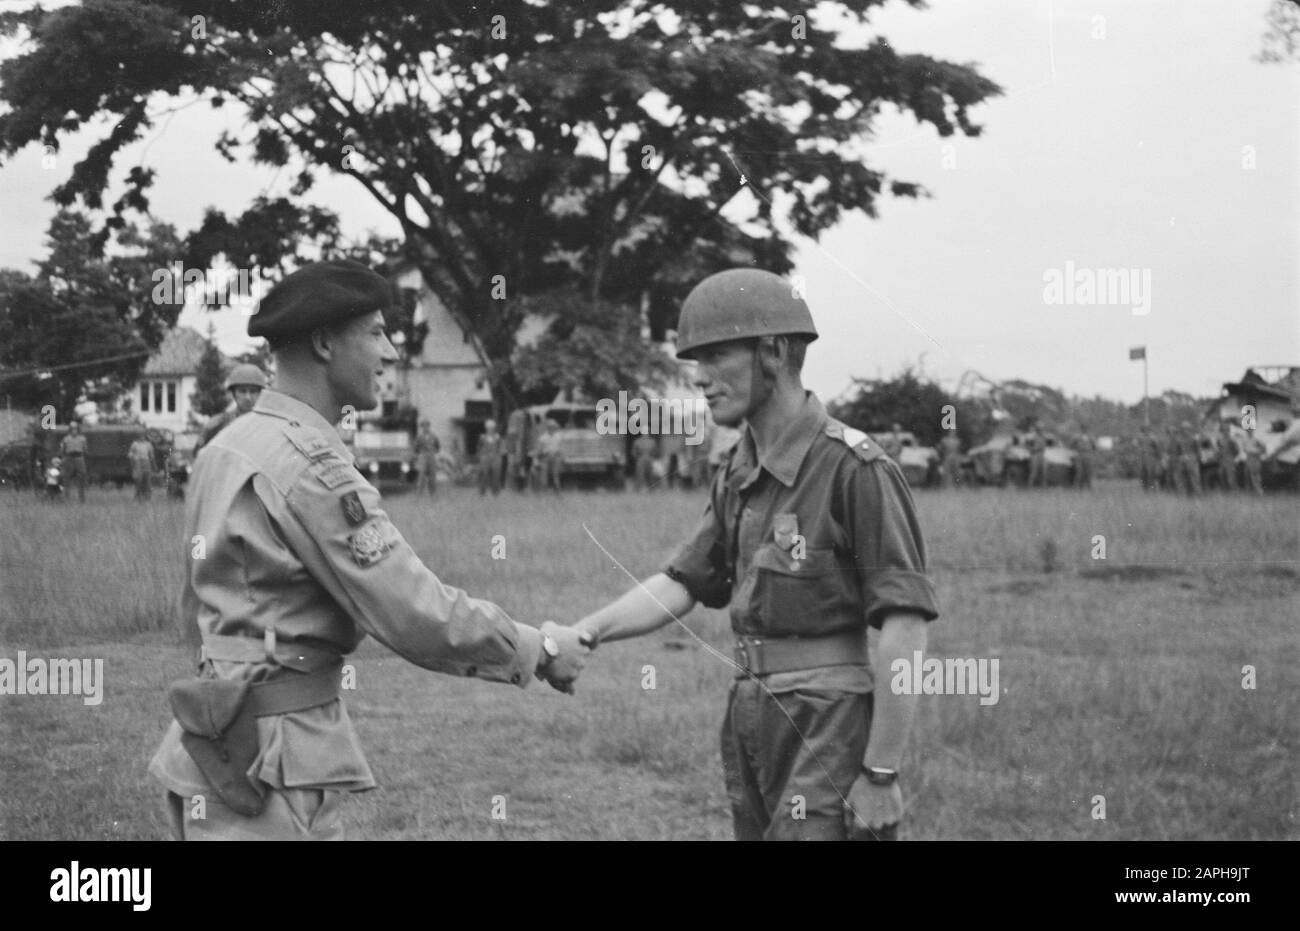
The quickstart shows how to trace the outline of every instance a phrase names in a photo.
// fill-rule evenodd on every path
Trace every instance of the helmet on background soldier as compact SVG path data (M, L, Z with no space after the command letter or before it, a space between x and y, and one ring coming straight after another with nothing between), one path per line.
M232 369L225 382L225 389L230 390L236 387L252 387L264 390L267 386L267 378L260 368L255 365L247 363L241 363Z

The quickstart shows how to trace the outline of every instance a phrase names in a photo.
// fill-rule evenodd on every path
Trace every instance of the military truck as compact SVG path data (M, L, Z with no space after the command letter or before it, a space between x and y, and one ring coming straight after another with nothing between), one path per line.
M130 445L143 434L154 448L155 469L162 470L174 441L172 430L148 428L138 424L84 424L80 430L87 440L86 465L88 485L111 483L120 488L133 482L132 467L128 456ZM60 444L70 429L65 425L47 429L35 428L34 435L37 458L42 466L60 454Z
M968 478L979 484L1004 486L1008 484L1023 486L1028 485L1030 466L1029 433L1002 432L996 435L988 441L969 450L964 465ZM1076 452L1063 444L1057 436L1044 432L1045 483L1050 486L1069 486L1073 481Z
M620 434L603 435L596 430L597 412L595 405L577 402L557 401L551 404L530 406L516 411L508 419L504 445L510 456L510 473L507 479L518 485L527 480L536 461L538 440L545 432L546 420L553 420L558 424L559 447L562 458L561 483L572 480L598 482L610 488L621 489L626 481L626 438Z
M350 447L356 459L356 467L376 488L393 490L405 488L413 484L418 476L415 463L414 439L407 429L383 429L376 423L367 421L362 423L358 429L352 432Z
M894 457L911 487L929 487L939 484L940 478L939 473L940 455L934 447L920 446L913 432L901 430L898 436L901 448ZM888 451L892 449L894 434L890 432L868 434L872 439Z

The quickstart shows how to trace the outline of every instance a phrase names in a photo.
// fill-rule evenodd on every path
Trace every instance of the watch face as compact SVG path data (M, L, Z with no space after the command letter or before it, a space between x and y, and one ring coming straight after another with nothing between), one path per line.
M544 636L542 643L543 649L547 655L553 658L558 656L559 651L557 642L551 636Z

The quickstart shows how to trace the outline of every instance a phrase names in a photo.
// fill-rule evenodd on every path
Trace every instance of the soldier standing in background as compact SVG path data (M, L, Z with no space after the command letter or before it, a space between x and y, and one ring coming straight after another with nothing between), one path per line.
M86 498L87 468L86 458L88 442L87 437L82 433L79 422L73 421L69 426L69 433L62 438L60 445L60 454L64 462L63 477L68 485L76 485L80 504L84 503Z
M902 429L899 423L893 422L890 433L886 434L882 440L881 445L886 454L891 458L898 462L903 448L903 444Z
M1236 461L1239 451L1238 444L1231 434L1230 424L1225 420L1221 425L1221 431L1216 444L1221 486L1225 492L1235 491L1237 487L1236 474Z
M435 493L437 480L436 471L437 467L436 458L441 449L439 439L431 430L430 422L426 419L420 421L420 430L415 439L414 445L417 473L416 493L427 492L430 496Z
M252 410L261 392L267 385L267 377L255 364L241 363L233 368L226 380L227 391L231 394L234 406L215 416L204 428L195 446L195 455L223 429L237 418Z
M545 422L545 432L538 439L536 449L536 460L533 466L535 490L553 489L557 494L561 494L561 472L563 460L558 431L559 425L556 420L549 418Z
M149 441L146 435L142 434L135 439L128 451L128 458L131 464L133 481L135 486L135 500L149 500L151 493L152 476L155 470L155 458L153 445Z
M636 491L644 491L653 486L654 482L654 472L653 465L657 450L657 444L654 438L648 435L643 434L638 436L632 445L632 449L634 460L634 483Z
M485 431L479 440L478 451L479 493L484 496L489 488L494 496L499 494L501 486L501 470L502 438L497 431L496 420L486 420Z
M1201 482L1198 437L1190 422L1184 421L1177 437L1177 462L1176 466L1179 491L1185 491L1191 498L1201 494Z
M1164 452L1160 439L1156 436L1148 425L1143 425L1138 440L1139 472L1141 485L1144 491L1151 491L1159 488L1161 479L1161 464Z
M1247 489L1257 495L1262 495L1262 487L1261 466L1265 448L1262 442L1257 437L1256 432L1252 427L1242 445L1245 458L1245 468Z
M1045 454L1046 440L1039 424L1035 423L1033 430L1027 440L1027 447L1030 454L1028 487L1046 486Z
M1091 487L1096 442L1089 432L1086 424L1080 424L1080 432L1073 443L1076 454L1074 482L1075 487L1082 489Z
M960 440L955 429L949 429L940 441L942 483L944 487L955 487L960 484L960 473L961 447ZM900 452L902 447L900 442L899 446Z

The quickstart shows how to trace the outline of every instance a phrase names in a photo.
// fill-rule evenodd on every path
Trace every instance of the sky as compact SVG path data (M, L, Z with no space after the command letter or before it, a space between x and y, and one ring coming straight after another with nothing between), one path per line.
M897 50L973 64L1005 94L971 112L984 134L944 138L895 112L884 113L863 149L869 164L896 179L920 182L930 198L882 198L877 220L851 214L817 242L797 239L796 269L822 337L809 350L803 381L824 398L839 396L858 378L890 376L909 364L951 389L968 369L997 381L1019 377L1081 395L1135 402L1143 395L1142 362L1129 362L1129 348L1146 345L1152 395L1169 388L1208 397L1251 365L1300 364L1300 64L1258 63L1269 0L934 0L922 11L896 1L875 12L868 30L846 35L847 43L884 35ZM238 212L259 194L288 194L291 172L224 162L212 148L228 117L203 105L178 111L127 152L117 176L139 163L159 170L151 198L155 215L185 231L196 226L208 205ZM33 271L54 207L46 198L103 130L68 138L52 169L31 146L0 167L0 266ZM337 177L321 181L310 198L340 214L346 235L398 234L393 222L352 179ZM223 350L246 349L246 316L236 311L214 315L186 309L181 322L203 330L212 318ZM748 179L761 193L763 178Z

